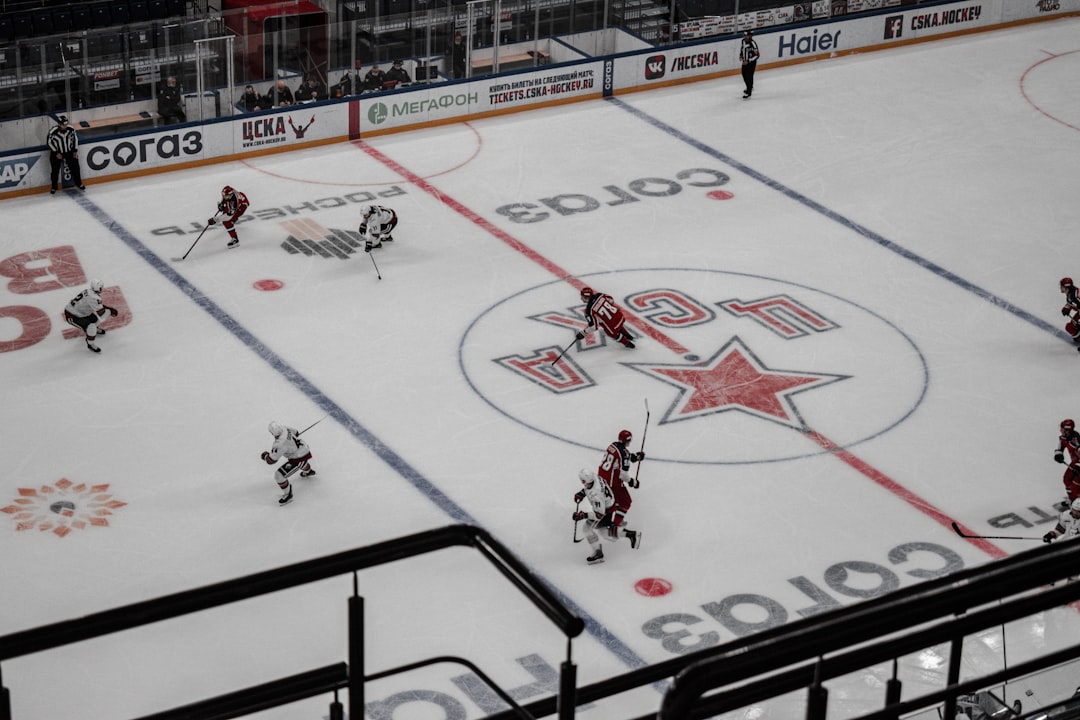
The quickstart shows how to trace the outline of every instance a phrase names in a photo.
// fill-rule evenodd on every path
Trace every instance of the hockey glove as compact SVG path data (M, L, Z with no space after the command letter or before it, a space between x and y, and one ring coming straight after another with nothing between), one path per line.
M207 224L209 225L213 225L217 222L215 217L212 217L208 219Z
M1045 534L1042 539L1043 542L1048 544L1052 542L1057 535L1052 531Z
M641 451L637 453L631 453L630 458L631 462L639 462L644 459L645 459L645 455L644 451Z
M638 480L636 479L631 479L628 483L631 488L635 489L639 488L640 484Z
M116 308L106 306L107 311L108 310L112 317L114 317L118 316L119 312Z
M225 203L220 201L217 207L217 208L219 212L224 212L226 208L225 207Z
M1062 452L1056 452L1054 455L1054 460L1059 463L1064 463L1064 457Z
M574 522L578 522L584 520L588 518L588 513L581 511L576 511L572 514L572 518Z
M581 331L578 331L575 335L576 340L580 341L584 339L585 337L585 333Z
M268 464L273 464L274 460L271 457L269 452L263 451L261 454L261 458Z
M1063 316L1068 316L1070 313L1070 307L1067 306L1062 308L1061 312Z
M586 496L586 491L582 490L575 493L574 497L575 503L579 503L585 500L587 495Z

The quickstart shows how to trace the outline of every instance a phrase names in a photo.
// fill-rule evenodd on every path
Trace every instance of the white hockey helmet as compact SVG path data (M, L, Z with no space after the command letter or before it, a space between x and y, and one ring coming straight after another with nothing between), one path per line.
M373 205L367 205L362 208L362 218L367 219L376 213L376 207Z
M595 472L585 469L581 469L579 472L579 479L583 485L587 486L591 486L595 481Z
M278 437L284 432L283 426L279 423L275 421L271 421L268 426L268 430L273 437Z
M1076 498L1078 499L1073 500L1069 509L1074 512L1080 511L1080 498Z
M102 280L94 278L90 282L90 288L92 292L99 293L102 291L104 286Z

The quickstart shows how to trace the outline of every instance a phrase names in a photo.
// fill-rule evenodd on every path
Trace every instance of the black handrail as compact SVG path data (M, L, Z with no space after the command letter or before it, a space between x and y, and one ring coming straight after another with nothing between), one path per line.
M584 631L584 621L569 611L547 585L540 581L526 566L482 528L461 524L426 531L369 546L294 564L73 619L10 634L0 638L0 661L22 656L275 592L453 546L474 546L568 637L576 637Z
M754 665L754 672L772 672L853 644L868 642L892 632L898 632L924 622L954 616L997 599L1039 588L1080 572L1080 543L1059 542L989 563L965 569L899 589L888 594L771 628L719 645L688 653L576 689L578 704L591 703L638 688L679 679L680 693L686 689L688 667L712 667L714 662L725 662L746 679L753 675L741 669ZM795 689L808 687L813 678L813 664L793 672L790 684L776 685L776 692L755 697L755 702ZM526 710L539 718L555 714L555 698L544 698L523 705ZM820 643L792 658L788 644L808 633ZM1080 582L1061 587L1055 607L1080 598ZM506 711L490 715L486 720L514 720ZM704 700L706 706L725 694L720 692ZM657 713L647 713L633 720L656 719ZM712 679L731 680L718 671ZM848 625L858 621L858 627Z
M583 620L572 613L549 587L503 545L482 528L461 524L430 530L368 546L84 616L10 634L0 637L0 661L39 652L311 583L350 573L356 571L455 546L473 546L569 639L579 636L586 628ZM153 715L154 720L238 716L340 688L350 683L348 666L344 663L311 671ZM0 685L0 719L10 719L7 690ZM361 657L359 649L350 649L350 663ZM363 667L353 669L353 684L363 674ZM363 714L363 708L353 708L356 717Z
M976 567L848 608L840 608L749 637L746 642L713 648L709 657L698 660L679 672L662 701L659 720L678 720L695 716L705 693L884 636L960 614L998 598L1011 597L1065 579L1080 568L1080 542L1071 541L1038 548L982 566ZM1080 586L1072 582L1031 597L1024 597L918 634L915 648L952 639L973 631L974 626L987 627L1023 617L1039 610L1057 607L1080 598ZM901 656L912 640L895 637L877 646L883 658ZM710 696L711 710L728 705Z

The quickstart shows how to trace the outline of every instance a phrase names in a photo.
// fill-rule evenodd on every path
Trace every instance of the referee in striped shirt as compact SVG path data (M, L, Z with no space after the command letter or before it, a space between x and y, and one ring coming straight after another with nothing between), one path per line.
M85 190L81 177L81 173L78 160L78 140L75 130L69 125L66 115L58 115L57 120L58 125L49 130L46 141L50 151L51 175L51 194L55 194L57 190L61 164L66 162L73 184L81 190Z

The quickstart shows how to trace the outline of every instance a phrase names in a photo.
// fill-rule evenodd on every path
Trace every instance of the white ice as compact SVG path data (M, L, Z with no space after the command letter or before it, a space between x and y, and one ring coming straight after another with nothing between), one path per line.
M952 519L984 535L1041 536L1063 491L1052 456L1060 419L1080 414L1073 380L1080 357L1063 331L1059 277L1078 274L1080 102L1079 18L758 72L754 99L743 102L738 77L122 182L88 184L87 193L6 202L0 261L70 244L80 267L49 270L79 282L18 289L7 281L20 261L1 264L0 307L38 307L52 323L41 343L0 354L6 471L0 479L0 635L458 522L478 523L507 545L590 621L573 651L582 685L736 636L733 628L766 620L761 602L792 621L824 597L844 605L945 566L942 552L969 566L1033 547L1032 541L965 542L951 530ZM17 719L135 717L345 659L345 606L352 580L346 577L2 664ZM566 658L563 638L474 553L459 549L360 573L368 615L368 673L442 654L466 655L505 687L521 688ZM647 400L651 417L631 522L645 534L641 548L607 544L605 564L586 566L587 545L571 542L575 478L625 426L642 440ZM633 311L638 348L572 346L566 357L582 381L565 393L511 371L506 362L566 347L574 334L543 318L571 315L578 295L563 273L606 291ZM281 242L299 230L357 229L360 197L394 191L385 201L402 217L393 244L368 257L324 258L286 253ZM98 357L61 333L60 309L89 277L101 277L130 307L130 321L102 338ZM745 394L754 375L717 371L709 401L687 411L676 382L662 380L725 352L755 357L769 377L817 377L803 392ZM1068 608L985 638L969 669L995 667L1080 636L1080 618ZM271 419L302 428L329 413L308 435L319 476L296 482L296 500L281 509L270 469L259 461ZM403 692L428 691L472 718L486 714L453 681L464 669L439 666L368 687L369 717L386 717ZM180 263L227 183L253 200L235 251L213 227ZM867 675L836 684L832 710L840 718L879 707L883 678ZM718 304L777 297L790 301L782 318L803 332L788 338ZM941 684L945 668L929 652L904 663L907 693ZM656 709L660 690L650 687L580 716L611 718ZM596 209L561 216L541 201L562 195L594 198ZM320 697L261 717L322 718L330 700ZM395 720L452 717L434 704L417 700L399 706ZM521 203L549 214L537 222L514 222L502 209ZM1064 680L1028 686L1047 702L1075 689ZM795 700L748 713L757 717L800 717ZM672 592L648 598L634 584L651 577L668 581ZM57 534L97 506L105 523ZM21 334L7 311L0 318L0 345ZM810 330L797 308L808 308L831 325ZM57 498L74 502L74 519L49 510ZM555 691L549 684L520 694L528 701ZM631 306L646 291L668 304ZM731 178L724 185L698 186L718 171ZM276 292L256 289L262 279L284 283ZM734 408L748 397L776 404Z

